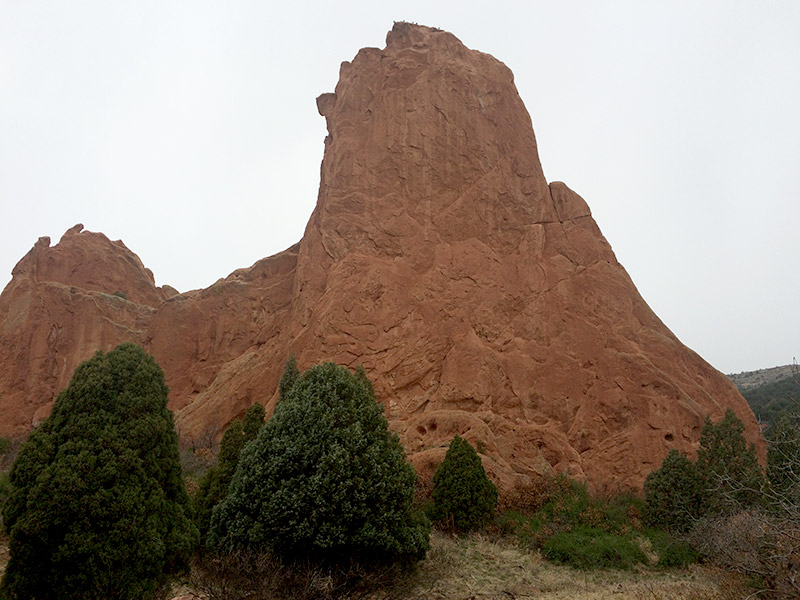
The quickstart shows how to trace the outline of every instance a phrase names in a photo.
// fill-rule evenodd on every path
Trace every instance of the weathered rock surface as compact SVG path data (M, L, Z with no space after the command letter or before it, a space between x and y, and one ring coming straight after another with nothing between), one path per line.
M47 415L57 392L66 386L76 366L99 349L109 349L124 341L146 344L146 330L158 306L164 302L165 293L155 286L152 274L121 241L112 242L102 234L84 231L81 224L67 231L56 246L50 247L50 238L40 238L28 254L19 261L13 271L13 278L0 296L0 400L0 435L18 435L25 432Z
M467 49L450 33L402 23L389 32L386 49L364 49L342 67L336 90L317 99L328 126L318 203L300 244L222 279L208 289L181 294L154 286L152 276L123 244L73 228L55 248L42 239L15 269L13 279L0 298L0 385L1 435L23 432L41 417L76 365L95 351L129 339L147 346L165 370L181 434L188 439L217 438L226 425L255 401L272 408L284 360L294 351L302 369L325 359L352 366L364 364L392 423L420 472L430 475L456 432L479 446L487 469L506 489L532 475L555 469L586 479L595 490L638 487L671 448L695 450L705 415L719 418L729 406L746 422L748 438L760 444L757 425L746 403L728 379L683 345L647 306L596 225L584 200L562 183L548 183L542 173L531 121L515 89L511 70L491 56Z

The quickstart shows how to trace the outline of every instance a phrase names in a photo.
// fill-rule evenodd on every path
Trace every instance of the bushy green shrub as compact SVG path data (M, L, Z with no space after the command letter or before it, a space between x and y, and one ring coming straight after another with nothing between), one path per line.
M581 526L598 526L602 520L602 516L598 510L597 503L592 501L585 484L570 479L563 475L559 475L553 482L553 488L549 499L541 508L537 515L542 522L549 528L555 530L568 529Z
M697 471L703 481L703 512L707 514L717 514L734 512L742 508L757 505L763 501L764 474L756 456L755 449L752 444L748 447L743 434L744 424L729 407L721 421L715 424L707 417L701 433L700 444L697 454Z
M675 450L671 450L658 470L650 473L646 479L644 486L646 502L644 517L648 525L665 528L672 531L684 532L699 518L705 515L728 514L749 507L764 504L765 477L752 444L748 447L743 435L744 425L729 408L721 421L715 424L707 416L701 435L696 464Z
M645 500L631 493L625 493L605 498L600 503L600 509L603 521L607 530L615 532L624 532L634 529L639 530L644 526L643 515L645 508Z
M629 494L603 498L592 497L584 483L574 481L562 474L552 480L550 496L535 515L538 522L547 529L554 532L583 527L602 529L610 533L626 533L632 529L641 528L641 513L643 506L642 501Z
M607 532L598 528L582 527L574 530L557 533L548 539L543 545L543 554L549 560L557 563L566 564L582 569L597 568L631 569L637 564L647 563L647 557L632 536L624 536Z
M10 472L11 491L3 509L5 528L10 537L10 557L0 591L6 599L138 599L151 597L168 574L185 567L199 536L188 516L188 500L181 474L177 438L171 414L167 408L167 391L162 370L148 354L134 344L123 344L107 354L100 352L77 368L69 385L57 398L49 418L34 430L20 450Z
M648 525L678 532L685 532L700 515L703 483L694 465L685 455L673 449L668 453L659 469L648 474L644 484L645 501L644 518Z
M377 403L372 386L361 369L355 374L331 362L306 370L277 405L274 414L255 440L244 448L227 497L214 511L209 536L210 542L222 552L237 550L259 552L269 549L285 561L312 560L328 563L423 558L428 547L429 525L412 511L415 474L396 435L390 432L382 407Z
M657 566L664 568L681 568L697 562L699 558L699 554L693 549L691 545L681 538L662 530L656 529L651 529L646 532L646 537L650 540L653 550L658 556Z
M800 506L800 480L797 475L800 464L800 421L797 414L785 414L773 425L769 428L767 438L767 476L771 490L771 499L773 504Z
M664 567L684 566L697 560L697 553L686 543L661 529L644 529L642 515L645 511L645 501L628 493L605 498L591 497L585 485L560 475L547 482L545 491L538 482L533 502L521 507L523 512L510 510L503 512L496 522L502 532L515 536L525 546L541 549L548 559L582 568L628 568L639 563L648 564L643 545L648 539L659 558L658 565Z
M538 483L533 504L520 507L522 511L505 511L496 522L503 532L516 535L523 545L541 549L548 540L558 533L580 530L603 531L609 534L625 535L642 530L642 516L644 501L630 494L623 494L605 498L591 497L585 484L574 481L562 474L549 479L544 490L539 489L543 483Z
M492 520L497 502L497 488L487 477L479 456L469 442L456 435L450 444L444 459L437 469L433 477L432 504L429 509L431 519L461 532L483 527Z
M195 523L201 533L201 540L205 540L209 528L213 510L227 495L230 483L238 463L241 451L246 444L254 440L264 423L265 412L262 405L255 403L247 410L243 419L235 419L224 432L216 465L210 468L201 479L193 500Z

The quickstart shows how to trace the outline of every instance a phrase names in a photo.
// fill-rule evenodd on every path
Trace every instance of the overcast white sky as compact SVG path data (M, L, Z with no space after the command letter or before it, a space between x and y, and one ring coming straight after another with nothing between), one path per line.
M303 2L225 1L0 0L0 288L10 280L11 269L41 235L51 236L53 245L76 222L126 243L154 273L158 284L169 284L183 291L200 287L299 241L315 203L326 127L315 106L315 96L334 89L340 64L365 46L381 47L395 19L446 28L470 47L495 55L514 71L517 87L532 117L546 178L564 181L587 200L597 222L648 303L681 339L724 373L788 364L800 351L800 322L797 317L800 205L800 1L751 1L455 2Z

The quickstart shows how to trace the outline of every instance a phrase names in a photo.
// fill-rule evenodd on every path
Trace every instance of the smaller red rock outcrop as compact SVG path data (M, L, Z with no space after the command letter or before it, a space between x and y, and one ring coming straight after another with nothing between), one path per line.
M81 223L66 231L57 245L50 248L50 239L46 237L40 239L34 247L15 267L12 272L13 277L29 277L36 281L67 285L89 292L95 291L114 295L138 304L157 307L166 299L167 295L162 289L156 287L152 272L144 266L138 256L129 250L121 240L111 241L104 234L85 231Z
M102 234L84 231L82 225L76 225L65 233L58 244L51 248L49 238L42 237L12 270L13 278L0 296L0 361L4 367L0 372L0 435L18 435L26 432L48 414L56 394L66 386L76 366L100 349L107 350L127 340L145 345L147 327L157 307L164 301L166 293L155 286L153 275L121 241L112 241Z

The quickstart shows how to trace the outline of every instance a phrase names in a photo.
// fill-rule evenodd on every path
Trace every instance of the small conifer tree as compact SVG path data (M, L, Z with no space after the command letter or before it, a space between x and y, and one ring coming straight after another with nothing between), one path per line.
M757 459L754 446L748 446L744 437L744 424L729 407L721 421L714 425L708 416L701 432L700 445L697 454L697 469L704 486L703 495L704 513L715 514L723 513L760 503L763 499L764 473Z
M241 450L244 444L243 426L242 419L236 418L228 427L225 431L221 440L217 463L221 481L225 483L226 488L235 470Z
M287 361L281 378L279 384L279 401L287 397L291 389L299 378L300 374L297 364L295 355L292 353Z
M255 403L249 407L244 416L242 423L242 433L243 439L242 448L247 443L255 439L264 423L265 419L265 411L263 406L259 403ZM238 461L238 452L237 454L237 463Z
M673 449L668 453L659 469L648 474L644 484L645 504L643 517L648 525L678 532L685 532L700 515L703 484L695 466L684 454Z
M139 599L152 597L169 574L185 567L199 536L188 515L188 500L181 473L177 436L168 406L164 374L152 357L133 344L124 344L105 354L100 352L77 368L69 385L58 395L49 418L36 428L25 443L11 469L9 497L3 508L5 529L9 537L10 559L0 587L0 598L11 599Z
M244 448L227 497L214 511L209 536L210 543L220 550L271 551L288 563L299 559L328 563L422 558L427 550L429 530L424 518L416 518L412 510L415 474L396 435L390 432L382 407L376 400L372 386L368 380L332 363L313 367L294 382L255 441Z
M436 470L433 479L433 502L429 513L432 520L447 523L458 531L466 531L484 526L492 519L497 501L497 488L487 477L480 458L470 443L456 435L450 445L443 461Z
M217 464L210 468L202 478L194 497L195 522L204 541L207 535L213 508L225 498L239 460L241 451L246 444L255 439L264 423L265 410L261 404L255 403L247 411L243 419L235 419L224 432L220 447Z

